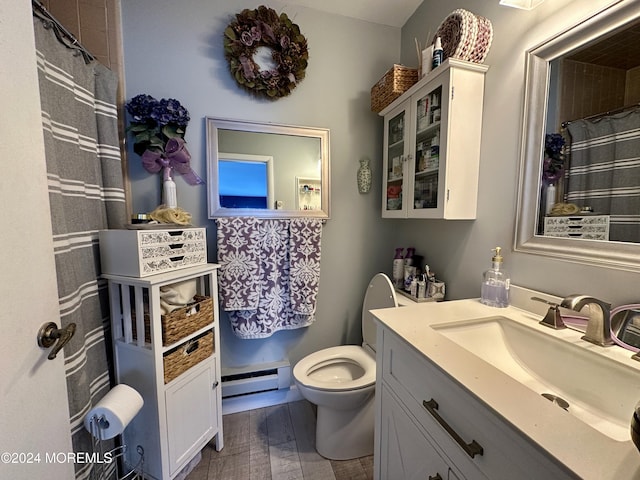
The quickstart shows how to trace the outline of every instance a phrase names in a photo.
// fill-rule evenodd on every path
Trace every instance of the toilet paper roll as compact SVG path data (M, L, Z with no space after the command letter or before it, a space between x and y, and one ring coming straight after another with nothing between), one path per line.
M112 389L89 411L84 420L85 428L93 435L100 439L104 440L112 438L122 433L126 427L141 409L144 402L142 397L135 389L125 384L118 384ZM97 420L92 427L92 418L95 417Z

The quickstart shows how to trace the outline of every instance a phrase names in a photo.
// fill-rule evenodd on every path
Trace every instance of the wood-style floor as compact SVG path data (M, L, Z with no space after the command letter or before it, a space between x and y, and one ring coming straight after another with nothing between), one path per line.
M313 407L309 402L303 400L290 403L223 416L224 448L218 453L212 445L207 445L202 452L202 459L195 469L184 480L373 480L373 456L352 460L340 461L326 460L315 451L315 415Z

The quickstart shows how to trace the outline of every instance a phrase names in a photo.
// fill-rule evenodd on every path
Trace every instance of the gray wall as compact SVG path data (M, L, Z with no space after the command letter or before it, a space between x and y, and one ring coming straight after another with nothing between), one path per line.
M240 340L235 337L223 320L221 352L224 366L237 366L289 357L292 363L312 351L337 344L361 342L360 323L362 297L368 281L375 273L391 266L390 238L394 233L380 218L382 135L382 119L369 111L370 88L400 56L400 29L383 26L332 15L271 0L268 6L285 13L299 26L309 42L310 59L306 77L290 96L273 102L254 99L238 88L228 72L222 46L223 30L242 8L255 8L264 2L241 1L233 2L194 0L175 2L152 0L122 0L127 99L140 93L149 93L157 98L176 97L189 111L192 117L186 136L194 170L204 178L206 174L205 155L204 117L208 116L329 128L331 132L331 171L332 217L323 228L321 274L316 323L309 328L278 333L266 340ZM129 154L134 212L151 211L160 201L160 178L141 169L138 155ZM191 187L177 177L178 204L193 214L195 224L207 227L209 242L209 261L215 261L215 223L207 219L206 187ZM357 193L356 173L361 156L373 158L374 186L368 195Z
M481 273L490 266L491 249L496 246L504 247L505 267L511 274L512 281L519 285L564 296L573 293L585 293L598 296L617 305L638 301L640 294L635 288L640 276L629 272L584 266L560 260L512 252L514 234L524 90L525 51L614 2L607 0L547 0L531 12L500 6L498 0L459 0L453 8L450 3L442 0L425 0L402 30L401 62L410 66L418 65L413 38L418 38L423 44L429 31L433 34L441 22L455 8L462 8L491 19L495 35L486 63L490 68L486 75L477 221L456 222L414 220L395 222L398 245L414 244L426 257L427 261L440 277L447 281L448 298L478 297L480 293Z
M205 176L204 116L213 116L331 128L332 218L324 225L318 321L307 329L278 333L268 340L238 340L223 323L222 358L226 367L290 357L292 363L310 352L331 345L360 342L361 301L368 280L376 271L390 272L394 246L415 246L446 284L449 299L479 296L481 274L489 265L492 247L504 246L505 262L515 284L561 295L587 292L617 304L639 300L633 286L639 275L512 252L524 87L524 51L612 2L608 0L548 0L532 12L498 6L498 0L461 0L454 6L444 0L425 0L402 30L330 15L272 0L268 6L287 13L309 39L310 61L306 78L290 97L273 102L254 100L238 89L228 74L222 52L222 32L236 12L258 6L260 2L122 0L127 99L139 93L178 98L190 111L192 119L186 135L195 171ZM386 220L380 219L382 119L369 111L370 88L394 62L416 66L414 36L423 41L454 8L463 8L491 19L494 29L493 44L485 63L491 67L486 75L478 211L476 221ZM206 188L188 186L178 177L178 203L193 214L196 224L208 227L210 262L215 260L215 224L206 218ZM130 155L134 211L149 211L159 203L160 177L147 174ZM375 184L368 195L358 195L355 180L359 157L371 157Z

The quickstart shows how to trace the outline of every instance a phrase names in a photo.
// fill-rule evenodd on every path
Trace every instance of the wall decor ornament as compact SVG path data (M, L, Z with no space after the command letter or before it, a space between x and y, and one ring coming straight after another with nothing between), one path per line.
M368 157L364 157L359 160L360 166L357 172L357 179L358 191L362 194L370 192L372 181L372 174L370 166L370 160Z
M307 41L300 31L299 26L292 22L285 13L278 14L275 10L265 6L259 6L256 10L245 9L228 25L224 32L224 50L230 72L238 84L244 89L257 96L273 100L289 95L304 77L309 58ZM255 55L261 47L270 50L273 66L264 69L256 62Z
M148 94L139 94L124 104L131 118L130 124L126 131L132 133L134 140L133 151L142 157L142 165L150 173L159 173L162 169L164 181L172 178L172 171L181 174L187 183L191 185L205 184L203 180L191 169L190 162L191 156L187 149L184 137L188 123L190 119L188 111L175 99L164 99L158 100Z

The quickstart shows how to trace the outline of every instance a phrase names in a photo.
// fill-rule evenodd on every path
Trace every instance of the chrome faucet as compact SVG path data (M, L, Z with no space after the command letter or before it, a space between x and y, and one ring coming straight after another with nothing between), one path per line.
M608 346L614 343L611 337L611 327L610 312L611 304L602 301L591 296L574 294L567 297L562 301L560 306L574 311L579 312L587 305L589 308L589 317L585 334L582 339L601 346Z

